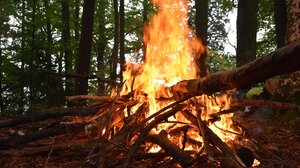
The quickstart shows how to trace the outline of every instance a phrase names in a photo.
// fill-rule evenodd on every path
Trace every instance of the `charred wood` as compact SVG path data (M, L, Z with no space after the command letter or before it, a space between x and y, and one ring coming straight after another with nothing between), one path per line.
M182 167L188 167L192 165L195 161L193 157L187 154L184 150L180 148L175 144L170 141L167 137L167 132L163 131L161 131L158 135L150 134L147 136L147 140L148 140L153 143L158 144L169 156L173 157L175 161L179 163Z

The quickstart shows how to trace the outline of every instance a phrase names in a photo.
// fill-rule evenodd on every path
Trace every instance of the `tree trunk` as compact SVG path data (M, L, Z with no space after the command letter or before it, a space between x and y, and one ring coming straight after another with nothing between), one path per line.
M198 53L199 57L196 61L198 68L197 76L199 77L203 77L207 75L208 71L208 67L205 61L207 57L207 44L208 46L207 38L208 20L208 0L196 0L195 4L196 6L196 33L197 37L201 39L202 44L204 47L205 48L203 53Z
M289 12L288 16L287 31L285 44L289 44L295 41L300 40L300 15L300 0L291 0L289 6Z
M50 0L44 0L45 11L46 19L46 32L47 36L46 47L46 70L47 72L51 72L53 71L52 56L52 52L53 42L51 26L51 19L49 5ZM45 89L46 94L48 103L50 105L56 106L57 105L62 104L63 100L63 95L60 94L59 85L59 84L61 81L62 80L51 77L47 77L46 80L46 91Z
M62 9L62 18L63 24L62 35L62 39L64 51L65 69L66 72L68 73L72 73L72 60L70 46L70 7L69 0L63 0L61 1ZM65 83L65 95L67 96L72 95L72 81L70 78L66 78Z
M121 83L123 81L123 77L122 72L126 71L125 70L125 54L124 50L125 40L125 17L124 4L124 0L120 0L120 68L121 66L120 71L120 79Z
M35 23L36 11L36 0L33 0L32 15L32 24L31 41L31 51L29 67L30 74L29 89L29 97L30 105L32 105L34 101L34 83L35 83L33 77L35 72L34 71L35 67L34 69L35 64L34 62L36 58L35 40L36 34L36 27Z
M26 10L25 0L22 0L22 17L21 30L22 34L21 47L21 70L24 75L25 73L25 35L24 37L25 31L25 8ZM20 84L20 97L21 101L20 102L19 111L24 111L24 107L26 103L24 88L25 87L25 83L24 79L21 79Z
M0 31L0 113L4 111L4 104L2 94L3 90L2 89L2 61L3 63L2 58L2 47L1 49L2 43L2 35Z
M107 44L107 40L105 36L105 30L106 32L105 25L105 10L107 6L103 4L100 4L99 7L98 11L99 27L99 37L98 42L97 61L97 65L98 73L100 77L104 77L105 75L104 71L105 71L104 59L105 49ZM98 95L105 95L105 84L101 81L98 80Z
M79 41L79 6L80 2L79 0L75 0L75 6L74 21L74 26L75 40L78 41Z
M148 20L148 0L143 0L143 22L145 25ZM146 58L147 45L143 40L143 57L142 59L144 63Z
M241 66L249 62L253 61L256 57L256 40L257 26L258 4L259 0L239 0L238 4L237 25L237 44L236 59L236 63L237 67Z
M117 67L118 57L118 52L119 34L119 21L118 4L118 0L114 0L113 2L114 12L114 19L115 23L114 32L114 43L111 58L111 70L110 77L112 80L116 80L117 76L117 70L116 72Z
M93 26L94 20L95 0L84 0L83 9L82 23L81 30L80 46L79 51L79 56L77 62L77 73L80 74L89 74L90 72L90 59L91 55L92 39ZM76 79L75 89L75 93L78 94L82 94L84 95L88 94L88 79Z
M276 91L277 95L280 95L277 97L284 101L295 101L299 100L300 86L300 71L284 75L281 76L279 84L279 88ZM300 40L300 0L291 0L289 5L289 9L287 27L287 31L285 43L288 45L295 42ZM299 53L297 57L300 57Z
M285 38L287 23L287 9L286 0L274 0L274 14L275 22L276 40L277 48L283 47L285 42Z
M52 45L52 37L51 26L50 17L49 4L49 0L44 0L45 11L46 17L46 31L47 35L46 50L46 69L47 71L51 71L52 69L51 53Z

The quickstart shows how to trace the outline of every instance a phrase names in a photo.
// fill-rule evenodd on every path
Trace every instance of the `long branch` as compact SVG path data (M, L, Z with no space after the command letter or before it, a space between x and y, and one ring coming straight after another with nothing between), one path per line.
M206 77L200 79L186 80L180 82L157 93L157 98L171 98L178 99L185 96L192 95L200 95L205 94L209 95L219 91L223 91L235 88L244 88L263 81L267 79L275 76L300 70L300 40L289 45L279 49L271 53L266 56L259 58L245 65L228 71L224 71L218 72Z

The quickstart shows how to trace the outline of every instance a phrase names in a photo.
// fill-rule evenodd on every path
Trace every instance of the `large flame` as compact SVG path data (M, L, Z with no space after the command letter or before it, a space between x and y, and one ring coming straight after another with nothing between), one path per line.
M156 105L155 100L155 93L158 92L161 86L169 86L185 79L196 79L196 69L194 64L195 54L199 52L202 48L200 41L197 38L193 37L193 33L188 26L188 8L186 0L152 0L154 5L158 6L159 10L158 13L153 16L148 25L145 26L144 39L146 46L147 44L145 61L143 65L142 71L139 75L135 76L133 88L131 85L133 81L129 79L133 77L132 71L128 71L124 73L124 78L127 79L126 88L131 88L135 90L140 89L144 92L147 93L150 100L150 115L161 107Z
M147 47L146 50L146 56L144 62L140 64L135 64L127 63L127 69L123 74L125 86L120 94L125 94L131 91L135 90L135 98L144 101L149 101L150 108L148 116L159 110L166 105L166 103L156 102L156 93L158 93L160 88L173 85L182 80L193 79L197 78L196 73L197 69L195 63L196 56L201 52L203 52L204 49L199 40L195 37L195 33L188 27L188 6L186 0L152 0L153 4L158 7L158 12L154 14L149 23L145 26L144 41ZM208 119L209 114L218 112L223 109L229 108L229 100L227 96L213 101L207 96L202 96L199 100L203 102L206 106L206 108L202 114L202 119ZM226 129L230 127L230 116L224 116L219 123L216 123L217 126ZM216 134L224 140L226 139L224 132L212 125L211 128ZM184 120L184 116L177 116L176 120ZM196 132L193 138L198 139L201 137ZM141 96L141 92L146 93L148 98Z

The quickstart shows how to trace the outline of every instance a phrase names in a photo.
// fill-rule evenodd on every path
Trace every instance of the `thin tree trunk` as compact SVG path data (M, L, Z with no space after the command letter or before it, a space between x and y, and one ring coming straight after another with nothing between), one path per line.
M92 39L93 26L94 20L95 0L84 0L83 9L82 23L81 30L80 46L79 51L79 56L77 62L77 73L80 74L89 74L90 72L90 59L91 55ZM86 95L88 92L88 79L84 79L82 78L80 79L76 79L75 89L75 93L77 94L81 94Z
M239 0L238 6L237 23L237 44L236 61L237 67L241 66L249 62L253 61L256 57L256 42L257 26L258 4L259 0Z
M120 79L121 83L123 81L123 77L122 72L126 71L125 70L125 54L124 50L125 40L125 17L124 4L124 0L120 0L120 68L121 66L120 71L121 69L120 74Z
M75 40L78 41L79 41L79 8L80 2L79 0L75 0L75 6L74 21L74 26Z
M143 0L143 22L145 25L148 20L148 0ZM143 59L142 57L143 62L145 62L147 49L147 45L143 40Z
M63 23L62 38L64 49L65 71L68 73L72 73L72 60L70 46L70 7L69 0L63 0L61 1L62 9L62 17ZM66 78L65 83L65 95L67 96L72 95L72 82L70 78Z
M44 0L44 4L46 13L46 31L47 35L46 54L46 69L47 71L51 71L52 69L51 52L52 45L53 41L52 38L51 25L50 18L49 14L50 16L49 5L49 0Z
M21 69L23 74L25 74L25 34L25 8L26 8L25 4L25 0L22 0L22 19L21 30L22 34L21 47ZM24 111L24 107L26 103L25 97L25 93L24 90L25 84L24 79L21 79L20 84L20 102L19 111Z
M119 35L119 21L118 4L118 0L113 0L114 14L115 27L114 28L114 43L111 58L111 70L110 77L112 80L116 80L117 78L117 73L116 68L117 70L118 57L118 53Z
M1 49L2 43L2 35L0 32L0 112L3 112L4 110L4 104L2 94L3 90L2 89L2 62L3 64L2 57L2 47Z
M99 76L104 77L105 66L104 63L104 57L105 49L107 44L107 40L105 36L105 13L106 5L101 4L99 7L98 11L99 27L99 37L98 42L97 61L97 67ZM98 82L98 95L105 95L105 85L103 82L99 81Z
M287 25L287 9L286 0L274 0L274 14L275 24L276 40L277 48L283 47L285 43L285 37Z
M44 4L46 13L46 32L47 36L46 47L46 70L47 72L51 72L53 71L52 56L52 48L53 42L51 26L49 3L51 1L47 0L44 0ZM49 77L46 78L46 91L47 100L49 105L57 105L62 103L63 101L62 95L60 95L59 84L61 82L60 79L55 79L55 78L49 76Z
M35 83L33 78L34 74L34 68L35 64L34 63L36 55L35 43L35 39L36 33L35 35L36 29L35 25L36 7L36 0L33 0L32 18L32 26L31 43L31 51L29 67L30 71L30 80L29 89L30 91L29 96L30 106L33 103L34 99L34 83Z
M202 53L197 53L197 54L199 57L196 61L198 67L197 74L198 77L203 77L207 75L208 71L208 67L205 61L207 57L207 44L208 46L207 38L208 20L208 0L196 0L195 4L196 6L196 33L197 37L201 39L202 43L202 44L205 48L204 52Z

